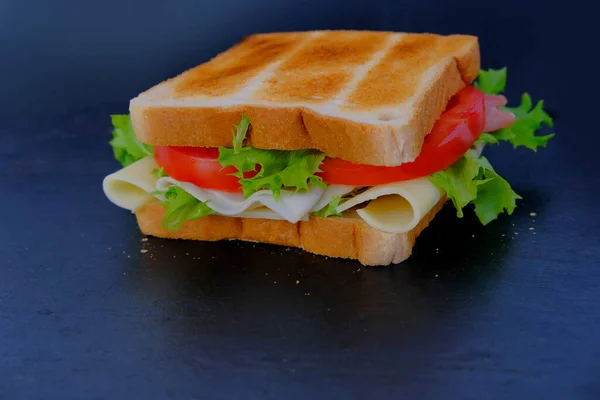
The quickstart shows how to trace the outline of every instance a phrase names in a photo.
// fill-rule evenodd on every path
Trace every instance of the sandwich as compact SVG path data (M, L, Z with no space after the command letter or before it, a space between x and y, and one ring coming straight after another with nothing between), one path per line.
M252 35L207 62L155 86L131 100L128 115L112 115L114 156L124 167L103 180L104 193L111 202L134 213L142 234L158 237L209 241L240 240L294 247L316 254L357 260L364 265L385 265L401 262L410 257L416 238L444 205L451 202L460 218L466 209L473 209L482 224L488 224L503 213L512 214L519 196L481 153L485 146L505 141L534 150L544 147L553 134L535 135L540 128L553 124L541 101L534 106L528 93L523 95L519 107L508 107L504 95L506 68L481 71L478 40L475 36L358 31L315 31Z

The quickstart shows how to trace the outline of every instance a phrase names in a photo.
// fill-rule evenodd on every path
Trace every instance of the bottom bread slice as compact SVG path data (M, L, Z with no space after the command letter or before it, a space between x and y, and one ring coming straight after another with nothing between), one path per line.
M301 221L295 224L280 220L241 218L212 215L189 221L185 221L178 231L169 231L161 226L165 210L158 202L147 203L139 208L135 212L140 229L143 234L164 238L212 241L232 239L273 244L292 247L298 247L312 253L332 257L355 259L365 265L387 265L404 261L411 255L416 238L444 205L446 199L442 199L425 216L414 229L406 233L395 234L375 230L359 218L334 217L326 218L311 216L308 221Z

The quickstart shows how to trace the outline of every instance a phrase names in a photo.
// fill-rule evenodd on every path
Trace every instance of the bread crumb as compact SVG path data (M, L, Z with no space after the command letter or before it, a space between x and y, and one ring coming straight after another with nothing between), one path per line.
M264 274L266 275L264 276L268 276L268 272Z
M503 237L505 237L505 234L500 235Z
M440 276L437 274L435 274L436 279L438 277Z
M149 251L146 249L142 249L141 248L140 253L146 253Z
M532 231L534 230L534 227L529 227L529 230Z
M186 252L185 254L189 256L189 253Z
M148 240L148 238L146 237L144 237L140 240L143 242L147 242Z
M529 215L533 217L534 217L538 214L535 212L531 212Z
M298 280L296 280L296 284L299 284L301 282Z
M473 233L472 237L474 238L475 236Z
M273 281L274 284L278 283L276 282L278 281Z
M515 232L514 235L518 235L518 232Z

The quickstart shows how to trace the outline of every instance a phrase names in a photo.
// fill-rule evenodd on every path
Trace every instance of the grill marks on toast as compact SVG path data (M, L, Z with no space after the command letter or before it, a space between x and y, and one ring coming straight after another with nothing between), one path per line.
M258 75L269 65L279 60L304 42L310 40L310 36L302 33L290 34L255 35L247 38L235 46L206 63L200 65L186 72L175 82L172 93L174 98L182 98L201 95L208 96L227 96L244 89L247 82Z
M331 31L314 38L307 47L297 53L282 64L278 70L288 72L311 73L335 72L344 69L352 72L355 67L368 61L377 50L381 48L391 34L382 32Z
M430 66L439 60L436 50L438 43L438 37L427 35L403 35L400 39L388 52L377 65L370 70L347 99L348 104L345 108L372 108L389 106L402 103L413 96L417 91L420 82ZM394 79L400 75L403 79Z
M353 78L357 68L369 61L377 50L382 47L389 35L382 32L375 32L363 33L342 31L316 37L306 46L282 63L272 76L255 92L255 99L265 101L287 103L303 102L318 103L326 102L340 93Z
M254 99L261 101L274 101L282 103L296 103L300 102L311 103L320 103L328 101L331 97L339 93L352 77L352 75L346 72L315 73L308 76L301 74L290 72L277 72L266 81L259 91L255 94Z
M419 92L422 82L426 80L430 68L439 64L446 57L450 55L443 51L447 38L442 36L427 34L403 34L400 39L366 75L349 96L345 108L349 110L354 109L371 109L402 104ZM396 78L401 75L401 79Z
M473 43L474 38L466 36L442 36L431 34L401 34L386 32L333 31L325 32L263 34L250 36L235 46L206 63L190 70L175 80L172 91L174 98L181 99L188 97L205 96L215 99L235 97L237 102L259 102L283 104L312 103L331 103L338 112L367 111L401 105L420 92L421 83L428 79L428 70L457 56Z
M472 36L445 36L383 32L353 31L315 31L254 35L202 65L157 85L130 101L131 118L137 137L144 143L166 146L231 146L231 126L238 123L242 114L249 115L253 127L249 144L258 148L286 150L313 149L356 163L391 166L414 160L418 156L424 139L452 96L466 84L470 84L479 72L480 62L477 38Z
M352 80L344 90L338 94L336 98L332 99L331 103L340 105L348 102L350 97L359 84L372 69L381 62L384 56L388 53L390 49L401 37L401 35L387 35L384 45L378 49L376 53L374 53L370 59L363 64L357 67ZM346 107L351 106L347 104Z

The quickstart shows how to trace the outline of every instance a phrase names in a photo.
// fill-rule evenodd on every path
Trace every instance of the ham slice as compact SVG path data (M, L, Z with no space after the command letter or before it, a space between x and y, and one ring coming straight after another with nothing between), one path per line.
M506 105L507 101L506 97L499 95L493 95L485 94L484 96L486 111L486 120L484 128L484 132L491 132L503 128L505 128L513 124L516 120L516 116L512 113L508 111L499 109L499 107Z

